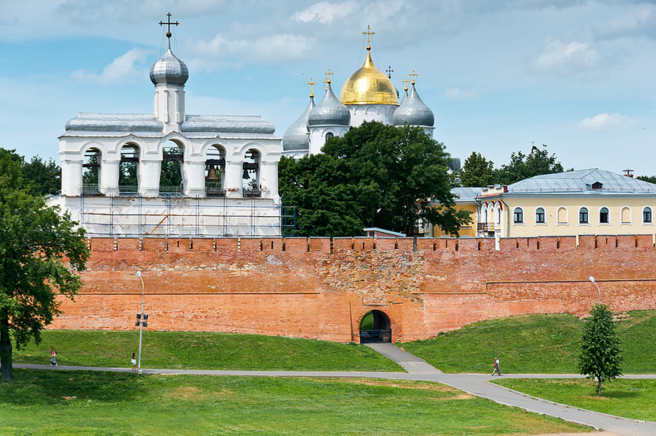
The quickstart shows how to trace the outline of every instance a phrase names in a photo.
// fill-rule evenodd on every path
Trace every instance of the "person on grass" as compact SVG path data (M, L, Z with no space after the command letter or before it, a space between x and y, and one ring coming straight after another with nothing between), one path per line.
M136 367L137 363L135 355L137 353L133 353L131 361L132 367L132 372L136 372Z
M54 348L55 347L51 347L50 354L50 358L51 366L57 366L57 363L56 359L57 353Z

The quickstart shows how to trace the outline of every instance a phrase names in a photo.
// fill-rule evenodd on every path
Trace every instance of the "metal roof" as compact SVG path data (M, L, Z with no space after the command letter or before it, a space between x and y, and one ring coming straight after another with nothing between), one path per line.
M475 200L481 193L483 188L477 187L459 187L451 189L451 193L457 196L458 198L457 202L475 202Z
M584 195L597 194L656 194L656 185L630 177L604 170L594 168L590 169L579 170L553 174L540 175L525 179L508 186L506 195L519 194L544 194L548 193L557 194L580 194Z

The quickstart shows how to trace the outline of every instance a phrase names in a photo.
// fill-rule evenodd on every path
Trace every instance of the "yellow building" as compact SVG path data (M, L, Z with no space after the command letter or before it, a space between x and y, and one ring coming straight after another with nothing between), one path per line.
M456 197L456 210L465 210L470 212L471 219L471 223L461 227L459 234L462 237L477 237L477 214L478 206L476 198L481 194L483 188L462 188L460 187L450 190ZM446 236L445 232L437 226L431 226L428 234L432 237Z
M656 185L611 172L597 169L587 169L532 177L508 186L498 186L483 188L477 199L477 236L522 237L587 235L648 234L655 233L653 212L656 208Z

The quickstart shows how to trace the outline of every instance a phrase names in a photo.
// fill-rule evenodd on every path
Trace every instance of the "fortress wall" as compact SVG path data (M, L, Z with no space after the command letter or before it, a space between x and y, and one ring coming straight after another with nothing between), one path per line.
M135 271L142 270L145 287L145 310L150 316L148 329L160 330L226 331L316 338L346 342L358 339L359 320L370 310L384 311L391 320L394 340L405 341L428 338L479 320L518 314L567 312L584 317L598 297L597 289L588 279L593 275L601 290L602 302L611 304L613 310L656 309L656 252L653 235L591 236L573 237L507 238L498 240L498 251L494 239L455 238L416 239L408 238L232 238L129 239L95 238L89 241L92 255L83 276L84 286L74 302L62 299L64 314L56 319L50 328L101 329L132 329L141 301L141 283Z

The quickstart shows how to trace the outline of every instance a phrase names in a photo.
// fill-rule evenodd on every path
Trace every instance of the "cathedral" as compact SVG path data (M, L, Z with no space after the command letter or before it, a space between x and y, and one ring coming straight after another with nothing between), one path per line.
M342 136L352 128L360 126L364 121L377 121L387 125L402 126L406 125L422 127L431 137L434 127L434 114L418 95L414 78L416 74L412 73L411 87L408 92L406 79L403 99L399 105L399 93L391 82L391 78L377 69L371 57L370 35L375 34L368 28L366 32L367 38L367 54L363 66L350 76L343 86L338 99L331 88L330 69L326 75L326 90L321 100L315 106L313 93L311 89L309 104L303 113L285 132L282 143L282 154L297 159L309 154L318 154L328 138L335 136ZM311 78L310 85L315 85Z

